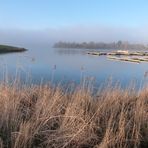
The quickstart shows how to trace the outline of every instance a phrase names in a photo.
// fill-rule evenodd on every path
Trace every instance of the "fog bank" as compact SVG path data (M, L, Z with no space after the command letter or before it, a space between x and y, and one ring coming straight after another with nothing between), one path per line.
M142 43L147 44L148 42L148 30L144 27L134 28L118 27L98 26L87 26L79 25L77 26L66 27L54 28L49 28L42 30L35 30L15 29L0 29L0 44L5 44L19 46L27 47L32 46L39 46L39 45L43 46L43 45L47 46L51 46L56 42L58 41L81 42L85 41L86 42L92 41L97 42L112 42L120 40L127 41L134 43Z

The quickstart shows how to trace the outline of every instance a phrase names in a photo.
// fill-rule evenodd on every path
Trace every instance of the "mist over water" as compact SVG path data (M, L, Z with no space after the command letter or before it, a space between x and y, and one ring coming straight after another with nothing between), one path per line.
M115 42L119 40L126 41L128 41L132 43L142 43L147 44L148 42L148 32L145 26L137 27L133 28L133 27L129 28L131 27L114 26L92 25L86 26L88 25L76 25L74 26L63 26L55 28L39 29L0 29L0 44L14 45L18 46L29 47L33 47L46 46L47 48L52 46L55 42L61 41L78 42L88 42L92 41L97 42Z
M144 77L145 72L148 71L147 67L147 63L136 64L130 63L120 62L114 61L110 61L105 57L95 57L89 56L80 50L56 50L52 48L54 43L59 41L76 42L91 42L89 41L98 42L115 42L119 40L125 41L129 41L131 43L142 43L147 44L148 34L144 27L137 27L133 28L120 26L115 27L99 25L88 26L86 25L77 25L73 26L62 26L57 28L37 29L0 29L0 44L4 44L9 45L27 48L29 50L25 53L9 54L0 55L0 61L1 65L6 65L10 76L15 76L17 67L21 72L22 79L26 80L26 77L29 77L31 83L39 83L41 82L46 83L50 81L56 83L69 83L73 82L79 85L82 79L93 80L96 86L100 86L110 78L114 84L118 82L124 87L129 85L133 80L139 88L142 84L147 82Z
M145 73L148 69L147 68L147 63L145 62L139 64L109 60L104 56L91 56L86 54L85 50L78 49L74 52L66 50L60 50L49 47L41 46L29 48L28 52L20 53L6 54L0 55L0 61L1 69L0 73L1 75L1 79L3 79L3 70L7 69L8 77L11 79L16 76L16 69L21 76L22 81L36 84L52 82L57 84L59 83L63 84L70 83L81 84L82 80L89 81L93 82L93 85L97 87L103 85L108 81L112 82L114 86L116 83L120 83L123 88L128 87L133 80L137 88L141 87L142 85L147 83L148 79L144 77Z

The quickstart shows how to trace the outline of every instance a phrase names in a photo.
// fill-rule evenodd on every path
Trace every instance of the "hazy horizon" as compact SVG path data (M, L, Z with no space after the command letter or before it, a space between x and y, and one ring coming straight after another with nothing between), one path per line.
M56 42L60 41L90 42L88 41L101 42L112 42L120 40L127 41L134 43L141 43L148 44L148 33L147 29L148 21L148 13L147 9L148 5L148 1L144 0L139 1L135 0L128 1L128 0L121 1L113 0L100 0L102 1L92 0L91 2L88 0L70 0L72 1L64 0L60 1L58 0L50 1L46 0L43 2L36 0L30 0L22 1L16 0L12 1L8 0L0 0L0 44L6 44L23 46L27 46L33 44L51 45Z

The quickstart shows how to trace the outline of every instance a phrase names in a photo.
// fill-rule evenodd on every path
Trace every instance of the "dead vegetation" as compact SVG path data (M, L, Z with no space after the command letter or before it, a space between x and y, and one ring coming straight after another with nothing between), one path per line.
M39 86L35 85L29 86L13 84L11 85L1 83L0 86L0 148L33 148L38 147L73 148L77 147L80 148L89 148L93 147L98 148L143 148L148 146L148 88L144 88L138 93L132 89L123 90L119 88L109 88L103 89L94 94L88 89L83 89L79 87L74 89L72 88L66 90L59 86L55 87L48 85Z

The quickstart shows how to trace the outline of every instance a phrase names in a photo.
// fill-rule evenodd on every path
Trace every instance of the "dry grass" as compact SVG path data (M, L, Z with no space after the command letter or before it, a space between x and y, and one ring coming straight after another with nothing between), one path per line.
M74 147L83 148L89 148L93 147L98 148L125 148L148 147L148 88L145 88L138 93L132 89L123 90L119 88L106 88L94 94L88 89L79 88L63 90L62 87L52 87L47 85L39 86L30 86L8 85L0 83L0 147L13 148L37 148L41 147L66 148L76 148Z

